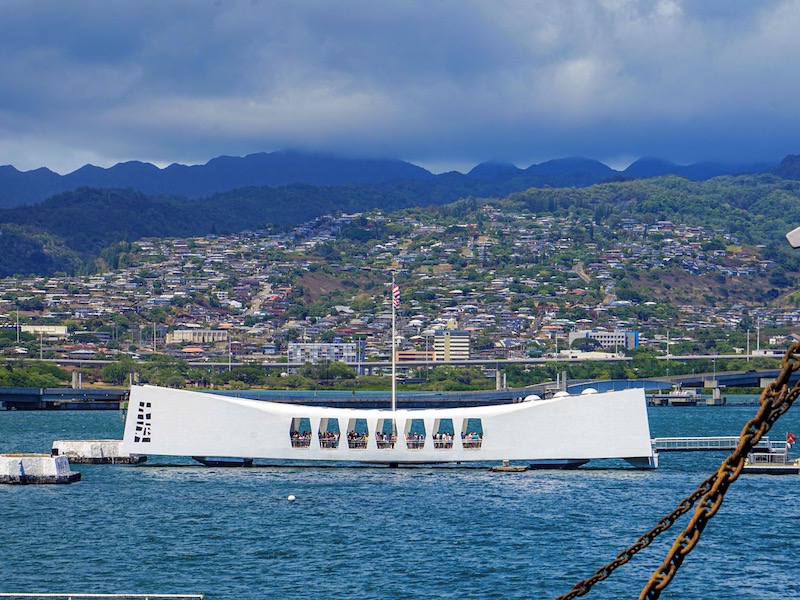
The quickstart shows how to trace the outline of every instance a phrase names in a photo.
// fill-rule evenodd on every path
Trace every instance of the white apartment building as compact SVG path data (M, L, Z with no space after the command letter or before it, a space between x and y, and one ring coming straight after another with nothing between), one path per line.
M41 337L50 341L67 339L68 335L68 330L67 326L57 325L22 325L20 328L21 332L32 334L38 337Z
M166 338L166 344L178 344L182 343L203 344L211 344L219 342L224 342L228 340L228 330L187 329L185 330L177 330L167 333Z
M364 358L363 353L363 347L356 343L296 343L290 342L288 345L288 361L291 363L316 363L328 361L334 361L348 363L354 363L363 362Z
M613 350L617 348L633 349L639 346L639 332L628 330L616 330L610 331L599 329L593 329L589 330L577 330L569 333L568 340L570 348L574 341L579 339L590 338L595 340L600 343L602 347L608 350Z
M465 330L447 329L442 330L437 330L434 334L434 361L449 361L468 360L470 357L470 332Z

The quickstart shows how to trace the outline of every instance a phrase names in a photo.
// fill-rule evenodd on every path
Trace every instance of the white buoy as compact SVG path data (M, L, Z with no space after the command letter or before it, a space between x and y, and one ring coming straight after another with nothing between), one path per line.
M289 495L287 498L288 501L292 502L296 500L296 497L293 495Z

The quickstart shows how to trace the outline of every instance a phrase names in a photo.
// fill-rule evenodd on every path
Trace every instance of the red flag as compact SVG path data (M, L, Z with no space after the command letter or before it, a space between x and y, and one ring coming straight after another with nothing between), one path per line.
M400 293L399 286L395 283L393 283L392 288L392 298L393 306L396 310L400 305Z
M787 431L786 440L787 444L791 445L796 443L796 435L792 433L788 432Z

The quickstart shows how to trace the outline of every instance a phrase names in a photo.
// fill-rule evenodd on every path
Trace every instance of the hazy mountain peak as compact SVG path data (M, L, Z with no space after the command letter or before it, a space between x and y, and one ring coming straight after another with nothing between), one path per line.
M789 179L800 179L800 155L788 155L783 159L778 167L774 168L771 172L781 177Z
M651 177L664 175L674 173L682 167L672 162L666 160L653 157L644 157L635 161L622 172L626 175L637 177Z
M477 165L466 174L470 177L480 179L494 179L498 177L513 176L523 171L510 162L492 160L481 163Z
M532 165L525 171L529 173L542 174L594 173L609 176L615 174L614 170L598 160L584 157L568 157L549 160L538 164Z

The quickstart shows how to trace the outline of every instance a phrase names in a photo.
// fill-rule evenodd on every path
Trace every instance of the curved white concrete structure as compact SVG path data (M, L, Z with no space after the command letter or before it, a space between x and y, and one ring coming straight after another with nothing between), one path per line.
M639 389L492 406L453 409L377 410L325 408L242 399L212 394L137 385L131 391L122 451L129 454L230 457L316 461L349 461L392 464L514 460L528 462L535 466L576 466L593 459L622 458L643 469L657 466L652 448L644 392Z

